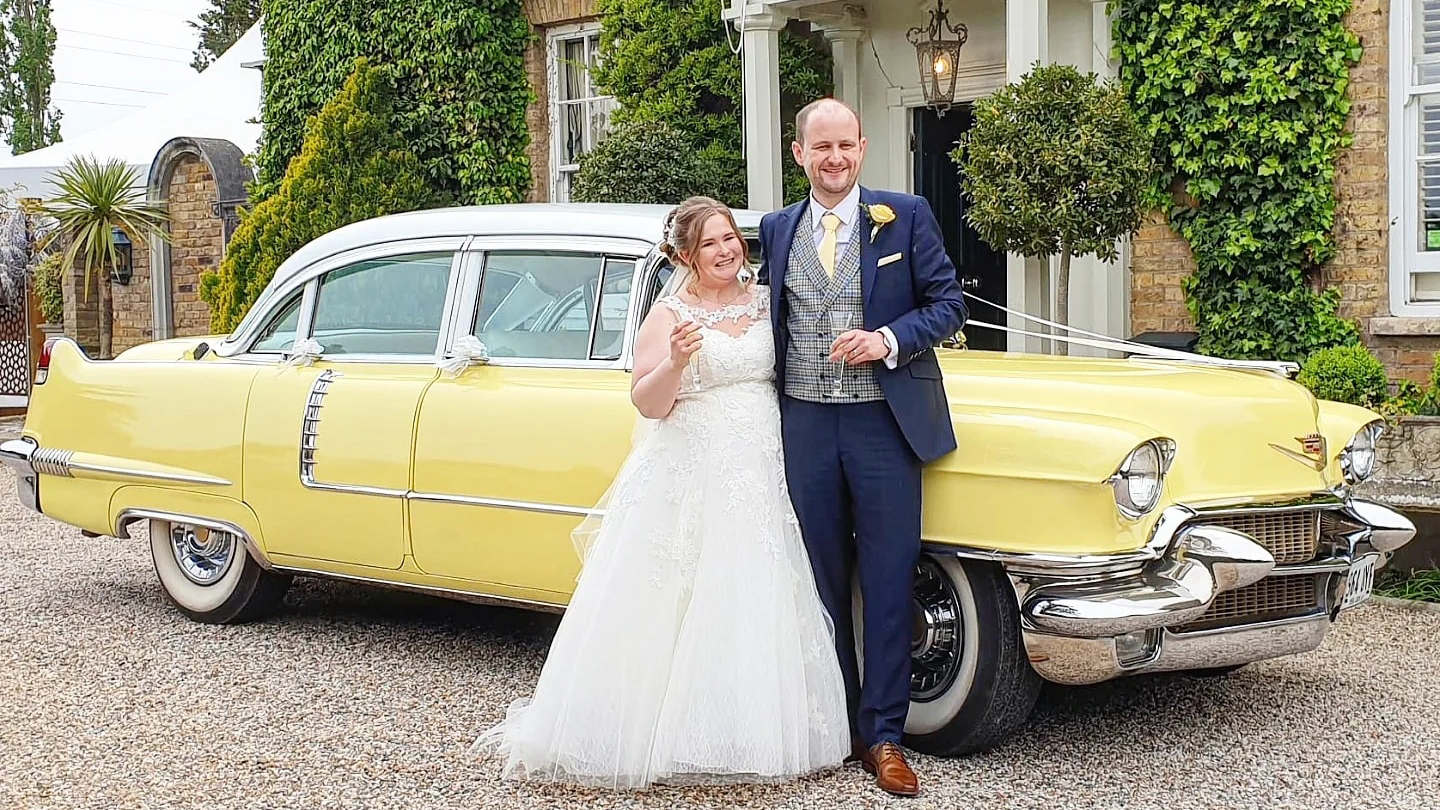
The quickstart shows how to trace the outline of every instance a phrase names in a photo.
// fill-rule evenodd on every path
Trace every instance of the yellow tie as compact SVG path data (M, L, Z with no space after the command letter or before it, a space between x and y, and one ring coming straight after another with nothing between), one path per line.
M824 231L818 250L820 261L828 276L833 279L835 271L837 234L837 230L841 223L840 218L832 212L827 212L822 216L821 221Z

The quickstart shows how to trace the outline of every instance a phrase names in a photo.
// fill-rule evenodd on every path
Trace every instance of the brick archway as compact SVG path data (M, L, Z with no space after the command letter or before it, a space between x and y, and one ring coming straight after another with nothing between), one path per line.
M151 333L144 340L209 333L209 310L198 294L201 275L218 267L237 222L236 208L246 200L246 185L254 178L250 169L244 165L244 153L228 140L187 137L170 139L156 154L149 171L148 198L166 203L170 216L170 244L151 239L145 264L138 244L135 251L136 281L131 285L137 295L143 290L150 310ZM116 342L120 339L119 299L117 295ZM148 285L139 279L141 270L148 267Z

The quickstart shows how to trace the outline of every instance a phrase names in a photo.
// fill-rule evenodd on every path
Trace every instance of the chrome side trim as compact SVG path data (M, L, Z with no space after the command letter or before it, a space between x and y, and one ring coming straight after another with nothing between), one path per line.
M507 509L581 517L602 516L605 511L571 506L495 498L462 495L430 493L412 491L404 494L407 499L432 502L439 502Z
M30 457L29 462L34 471L38 473L62 477L71 477L71 461L74 451L51 448L43 448L36 446Z
M155 519L178 523L187 523L233 534L238 537L257 563L267 570L274 570L270 561L246 531L230 522L159 510L140 508L128 508L120 512L116 519L114 537L131 539L127 527L129 523L142 519Z
M513 597L506 597L442 587L399 582L368 577L286 565L275 566L274 571L288 574L349 581L391 589L435 595L442 595L470 603L509 607L519 607L551 613L563 613L566 607L552 603Z
M26 471L47 475L74 478L76 472L87 472L153 481L160 481L198 485L229 486L232 482L226 479L202 474L168 473L110 464L102 464L75 460L76 451L58 448L40 447L33 439L26 438L6 442L0 446L0 460L20 473Z
M226 479L196 474L165 473L113 466L71 461L68 466L72 478L74 471L84 471L136 478L145 480L204 485L229 486L232 482Z

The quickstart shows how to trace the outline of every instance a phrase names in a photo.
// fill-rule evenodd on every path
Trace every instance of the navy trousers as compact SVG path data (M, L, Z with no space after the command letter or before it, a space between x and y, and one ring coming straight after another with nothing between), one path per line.
M908 445L886 402L817 403L781 396L782 430L788 488L799 519L821 599L834 622L838 655L845 682L852 734L868 746L902 740L910 693L913 571L919 555L922 463ZM857 572L863 603L864 683L857 665L852 607L852 576Z

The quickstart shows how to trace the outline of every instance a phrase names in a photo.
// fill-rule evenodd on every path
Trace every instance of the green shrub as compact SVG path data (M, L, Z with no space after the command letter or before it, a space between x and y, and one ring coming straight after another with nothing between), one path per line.
M42 319L49 324L63 324L63 298L62 275L63 257L59 252L48 255L37 264L34 271L34 284Z
M691 136L663 122L632 122L618 125L606 139L584 157L571 196L576 202L612 202L674 204L692 195L707 194L721 182L726 168L725 163L703 152Z
M521 201L530 187L529 134L524 115L533 95L525 70L525 52L533 37L519 0L262 0L262 26L267 60L262 74L263 135L257 161L257 180L250 197L255 203L276 192L291 160L300 153L307 126L324 102L338 92L357 57L387 66L394 86L394 129L403 145L418 156L426 182L449 202L484 204Z
M396 131L391 98L393 89L386 72L359 60L340 93L323 107L307 131L304 147L282 178L277 193L243 214L219 270L203 276L200 295L211 307L211 328L217 332L228 332L238 323L288 256L310 241L341 226L372 217L429 207L437 204L437 194L427 183L419 160Z
M1381 407L1389 398L1389 383L1384 365L1365 346L1344 346L1320 350L1305 360L1297 380L1308 388L1319 398L1373 408Z
M731 43L738 45L739 33L721 19L721 0L598 0L597 9L602 22L599 62L592 76L599 87L616 96L620 106L612 114L611 123L668 124L691 135L705 161L718 167L704 193L734 207L746 204L746 173L742 149L742 60L731 50ZM803 24L796 23L780 33L781 148L786 150L793 137L793 117L804 104L832 93L832 64L827 45L819 35L806 33ZM801 200L809 191L802 169L785 159L783 173L785 201Z

